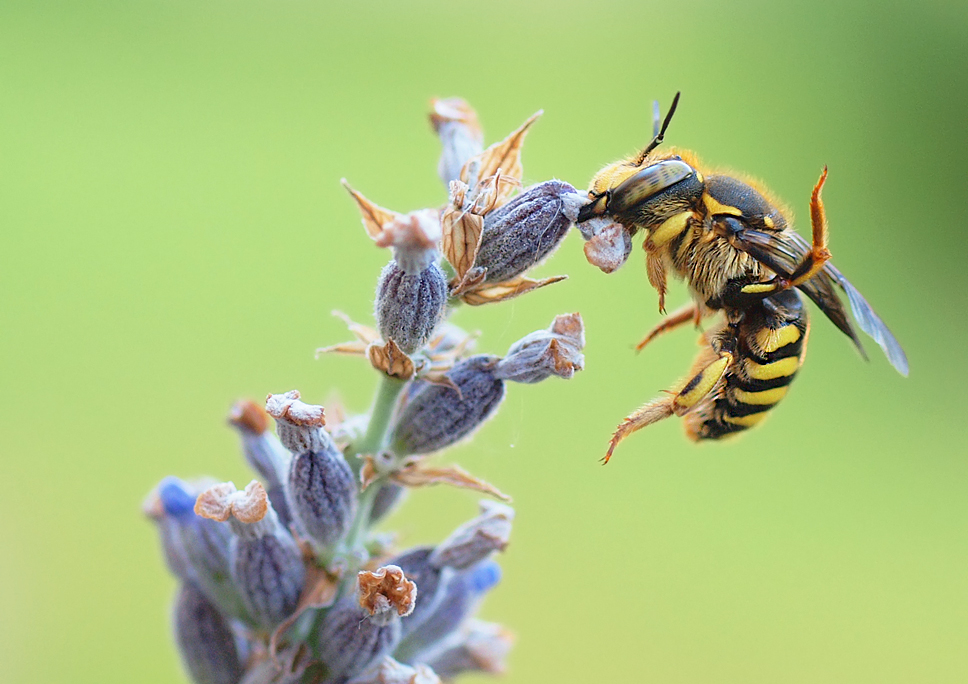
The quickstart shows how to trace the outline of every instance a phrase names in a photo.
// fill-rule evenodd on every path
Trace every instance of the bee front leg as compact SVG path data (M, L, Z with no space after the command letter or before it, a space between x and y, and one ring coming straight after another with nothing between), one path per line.
M642 406L623 420L614 433L603 461L604 464L609 461L617 445L632 433L673 415L682 416L693 408L719 384L734 358L733 354L728 351L719 351L716 359L704 365L682 388L678 393L656 399ZM704 353L700 357L700 364L705 360ZM711 347L707 351L715 353Z
M659 312L665 315L665 297L667 289L667 282L666 271L661 256L656 252L650 251L646 249L647 253L646 262L648 280L657 292L659 297Z

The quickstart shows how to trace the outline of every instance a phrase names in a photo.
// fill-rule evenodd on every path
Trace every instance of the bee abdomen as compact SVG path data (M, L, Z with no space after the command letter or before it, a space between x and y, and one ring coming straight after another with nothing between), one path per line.
M699 439L717 439L755 426L765 418L770 410L784 398L802 362L806 346L808 320L796 293L783 293L773 298L783 305L782 314L776 314L763 307L756 307L749 311L736 332L736 355L725 376L723 385L705 419L696 426L694 436Z

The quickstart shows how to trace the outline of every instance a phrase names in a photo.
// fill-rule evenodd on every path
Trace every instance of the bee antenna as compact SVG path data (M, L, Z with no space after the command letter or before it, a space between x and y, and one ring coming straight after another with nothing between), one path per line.
M673 100L669 110L660 128L658 124L659 118L658 101L654 102L654 138L646 148L640 153L635 162L636 166L644 161L648 154L663 142L665 133L676 110L681 92L677 92Z

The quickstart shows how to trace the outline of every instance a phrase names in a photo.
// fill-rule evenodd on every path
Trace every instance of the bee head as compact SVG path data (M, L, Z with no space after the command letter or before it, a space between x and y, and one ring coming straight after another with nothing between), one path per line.
M677 156L673 156L642 165L635 165L633 161L618 162L605 168L593 179L589 192L589 201L581 209L578 216L578 222L582 222L596 216L622 214L635 207L649 203L655 197L680 182L689 178L698 176L697 170Z

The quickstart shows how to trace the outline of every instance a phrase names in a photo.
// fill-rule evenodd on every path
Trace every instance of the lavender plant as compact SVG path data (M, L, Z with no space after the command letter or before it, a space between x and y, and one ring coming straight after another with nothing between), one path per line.
M231 482L163 480L150 495L145 510L157 524L166 563L180 583L174 606L174 636L188 675L197 684L331 683L336 684L429 684L470 671L501 672L512 641L506 628L474 619L477 605L502 576L494 557L508 545L514 513L500 490L454 465L433 465L429 456L469 437L498 409L510 383L534 384L553 376L568 379L583 366L584 329L579 314L558 315L548 329L535 331L514 344L504 356L472 353L475 339L446 320L456 306L494 304L556 282L563 277L533 280L525 273L554 251L575 220L584 197L568 184L553 179L521 191L521 145L537 114L504 140L485 149L475 113L463 100L434 100L431 121L443 145L438 171L450 193L445 206L402 214L381 208L345 184L361 210L365 230L378 246L392 250L392 257L378 278L374 308L376 329L345 320L356 340L319 350L367 358L379 378L369 414L328 419L324 407L305 403L297 390L269 395L264 408L246 400L236 405L229 419L240 435L243 454L259 477L240 491ZM503 502L483 500L480 513L438 544L396 552L372 529L412 488L443 484L479 491Z

